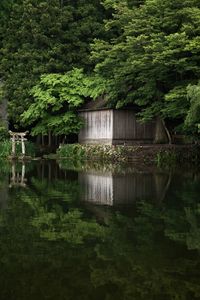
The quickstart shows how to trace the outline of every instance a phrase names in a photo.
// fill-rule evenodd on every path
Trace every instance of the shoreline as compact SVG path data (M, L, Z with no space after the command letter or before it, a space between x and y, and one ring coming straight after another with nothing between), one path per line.
M165 144L142 145L128 146L119 146L97 145L92 145L88 144L84 145L78 144L67 144L62 146L57 152L57 154L52 156L58 159L64 159L68 158L73 159L100 161L119 162L124 162L150 164L157 164L155 165L178 163L192 163L197 164L200 160L200 145L187 145Z

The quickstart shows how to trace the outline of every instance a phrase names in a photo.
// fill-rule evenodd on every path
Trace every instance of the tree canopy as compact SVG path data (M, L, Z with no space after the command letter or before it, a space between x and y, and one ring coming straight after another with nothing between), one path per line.
M10 119L16 123L20 123L20 115L31 103L31 99L29 95L30 90L39 82L41 74L64 73L70 70L74 67L84 67L86 71L92 68L92 64L89 58L89 54L90 44L95 36L102 37L104 30L102 25L103 19L103 8L98 0L80 1L66 1L52 0L48 1L44 0L24 0L20 3L15 2L12 6L9 19L7 26L4 30L2 45L0 53L0 75L4 80L7 97L9 104L9 111Z
M33 102L29 107L22 115L22 121L27 125L32 125L32 135L46 134L50 131L55 135L78 133L83 123L81 119L77 115L77 109L84 103L85 99L94 99L103 93L104 89L104 85L102 80L96 77L88 76L84 74L82 69L76 68L63 75L59 74L49 74L41 76L40 82L36 86L32 88L30 96L33 96Z
M63 75L75 68L83 68L85 74L91 76L95 72L106 85L106 93L110 106L119 108L130 104L140 106L140 118L147 120L158 116L164 120L177 120L180 129L191 134L198 133L198 112L192 113L196 108L197 101L191 99L191 88L197 86L200 78L200 2L196 0L100 0L79 0L75 1L69 0L62 1L56 0L22 0L14 1L1 1L1 12L0 31L1 39L0 62L0 76L4 83L4 93L9 102L9 118L15 124L21 124L21 116L35 100L30 94L34 87L40 85L41 76L57 74ZM193 115L196 120L191 120Z
M145 1L140 5L135 5L142 1L132 1L132 6L128 5L126 1L104 1L106 6L111 5L115 11L112 19L108 20L106 24L106 29L111 32L117 27L119 34L116 38L113 38L108 41L97 39L93 46L92 56L96 64L95 71L108 80L108 91L111 103L119 108L130 103L135 103L141 107L141 117L146 120L156 116L161 116L163 119L168 118L174 119L179 118L183 120L185 118L190 107L190 102L187 97L187 86L192 83L197 83L200 75L200 71L199 67L200 61L200 2L196 0L176 0L178 1L164 0Z

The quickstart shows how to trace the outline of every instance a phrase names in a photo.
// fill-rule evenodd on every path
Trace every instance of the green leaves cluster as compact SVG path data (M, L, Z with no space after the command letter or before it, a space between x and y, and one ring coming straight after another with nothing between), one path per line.
M180 119L184 120L191 105L187 97L187 86L193 82L197 82L200 76L200 71L199 67L200 59L200 2L196 0L179 0L175 1L167 0L163 1L159 0L140 2L136 1L128 5L126 1L104 1L106 5L111 5L114 10L113 18L106 23L106 28L108 32L118 31L118 35L108 41L104 40L96 40L93 46L92 56L96 64L95 71L109 81L109 86L108 93L112 104L119 108L130 103L141 106L141 118L148 119L158 115L163 118Z
M190 109L189 109L186 117L185 124L187 128L193 128L194 131L199 131L200 127L200 82L196 85L192 85L190 84L187 88L187 92L188 98L190 101Z
M200 295L199 278L200 249L199 196L199 173L186 171L185 176L182 169L173 173L172 184L174 188L169 191L167 198L163 202L151 201L137 201L134 206L124 210L119 207L94 206L78 201L80 195L83 191L79 189L78 183L74 178L74 173L66 171L65 179L49 181L49 175L45 171L46 179L39 177L35 171L41 166L40 162L31 173L36 175L27 174L30 185L26 189L12 188L8 190L9 168L7 174L1 171L0 182L1 194L6 196L7 209L1 209L0 214L0 264L1 268L0 279L1 294L9 299L42 299L47 298L65 300L67 295L68 299L79 299L81 290L82 299L128 299L149 300L162 299L199 299Z
M66 125L66 134L73 128L72 132L77 132L81 125L76 126L76 118L71 112L71 107L75 111L84 97L93 96L100 94L95 92L91 95L92 84L82 77L74 79L74 85L82 85L74 97L73 91L66 92L63 85L58 97L52 93L42 95L43 90L38 88L41 85L48 85L48 80L53 82L64 81L68 84L64 74L76 68L83 68L85 73L92 77L93 71L106 82L106 93L111 106L119 108L130 104L140 107L140 117L144 120L148 120L156 116L168 120L172 120L188 133L198 133L198 109L197 100L191 100L198 96L191 95L200 78L200 0L105 0L101 1L97 0L69 0L65 1L53 0L10 0L1 2L0 6L1 10L0 33L1 39L0 62L0 77L4 82L4 87L9 104L9 118L15 123L21 124L21 114L28 109L30 120L27 112L23 118L26 124L32 124L38 122L31 112L30 106L41 121L34 130L34 134L45 132L47 127L56 128L55 133L59 134L63 133L62 124ZM41 108L39 113L34 107L34 98L41 102ZM93 89L101 85L95 77ZM67 108L62 96L66 97L69 92ZM84 89L80 80L84 80ZM89 93L85 90L88 84ZM31 89L33 98L29 96Z
M32 133L34 135L41 134L46 134L50 131L55 135L63 134L78 133L83 123L81 119L77 115L77 110L84 102L88 98L94 98L103 93L105 87L104 83L100 78L84 75L83 70L75 68L64 75L58 74L49 74L41 76L40 83L31 89L31 94L34 100L28 109L22 115L22 120L24 124L33 126Z
M98 0L58 1L60 0L35 0L11 1L5 2L3 13L6 17L4 25L0 26L2 29L2 46L0 50L0 75L3 79L5 84L6 96L9 102L9 116L11 121L20 124L20 115L32 104L32 99L29 94L30 90L38 83L41 75L54 73L63 74L75 67L84 67L87 71L92 69L93 63L89 60L90 44L94 37L103 37L104 31L102 24L104 9Z

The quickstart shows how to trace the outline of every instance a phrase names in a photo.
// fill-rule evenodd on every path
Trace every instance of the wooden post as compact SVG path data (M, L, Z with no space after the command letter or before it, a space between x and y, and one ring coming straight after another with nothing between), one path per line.
M49 131L48 134L48 146L51 147L52 141L51 131Z
M44 136L42 133L42 146L44 146L45 145Z
M21 179L21 184L24 184L25 182L25 165L23 162L22 166L22 170Z
M12 182L16 183L15 182L16 178L16 172L15 163L12 163Z
M11 141L12 139L12 156L15 157L16 153L16 145L15 141L16 143L15 139L15 135L13 135Z
M12 166L12 175L9 186L10 188L19 186L20 187L26 187L25 168L25 164L23 161L22 165L22 169L21 173L16 171L16 166L15 161L13 161Z
M21 136L21 140L22 152L22 156L25 156L25 145L24 138L25 137Z
M58 136L56 134L55 139L55 145L57 148L58 144Z

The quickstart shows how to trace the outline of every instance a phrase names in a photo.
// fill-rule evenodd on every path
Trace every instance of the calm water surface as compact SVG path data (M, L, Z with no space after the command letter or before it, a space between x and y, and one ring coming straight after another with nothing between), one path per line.
M32 163L20 164L0 162L0 300L44 300L99 300L185 300L200 299L200 171L189 167L165 170L130 166L90 164L73 164L69 162L40 161Z

